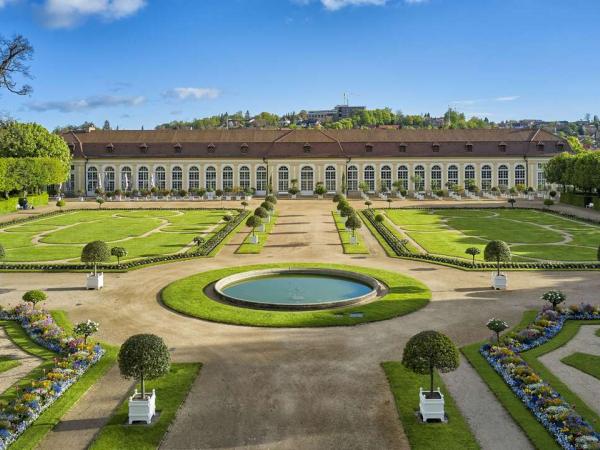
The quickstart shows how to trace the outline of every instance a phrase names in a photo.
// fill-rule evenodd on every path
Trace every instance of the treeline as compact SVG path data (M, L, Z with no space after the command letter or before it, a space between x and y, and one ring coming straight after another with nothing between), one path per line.
M550 183L555 183L563 186L563 190L567 191L567 187L571 186L580 191L587 193L600 192L600 152L583 150L573 154L565 152L552 158L545 166L544 170L546 179Z

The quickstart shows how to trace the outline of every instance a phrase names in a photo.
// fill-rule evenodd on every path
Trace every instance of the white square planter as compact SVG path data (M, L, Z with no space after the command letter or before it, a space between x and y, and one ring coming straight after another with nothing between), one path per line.
M358 239L357 236L350 236L350 244L355 245L358 243Z
M291 199L296 199L297 197L297 195L295 194L291 194Z
M420 413L422 417L423 421L434 420L439 420L444 421L445 417L444 404L444 396L439 389L433 392L439 398L426 398L426 394L430 392L420 387L420 404L419 402L420 409Z
M497 275L496 273L492 273L491 278L492 287L497 290L503 290L507 289L507 276L504 274Z
M99 274L95 275L92 273L87 276L86 287L89 290L98 290L102 288L103 288L103 273L97 273Z
M225 196L225 199L226 201L230 201L231 200L231 196Z
M136 421L143 421L150 424L155 413L156 401L156 397L155 390L152 390L152 394L146 399L136 398L140 395L136 389L131 397L129 397L128 405L129 413L129 425Z
M256 231L259 232L265 232L265 225L264 223L262 224L256 228Z
M259 242L259 236L257 235L250 235L249 240L250 244L258 244Z

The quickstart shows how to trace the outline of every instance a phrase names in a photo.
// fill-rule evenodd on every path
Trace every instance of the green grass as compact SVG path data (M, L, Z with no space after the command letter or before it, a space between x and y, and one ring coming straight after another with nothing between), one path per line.
M585 373L598 379L600 379L600 356L577 352L562 359L561 362L577 369Z
M78 210L48 217L44 217L21 224L0 228L0 244L6 248L6 262L32 262L65 261L78 262L83 246L88 242L95 240L104 240L111 246L121 246L127 248L128 256L120 260L126 261L143 257L150 257L177 253L192 243L194 237L200 235L207 240L226 225L222 218L228 212L235 216L237 211L210 209L196 210L140 210L136 211L110 210ZM117 258L112 257L111 262L117 262Z
M383 320L411 313L427 305L431 295L429 290L424 284L407 276L382 270L330 264L283 263L278 264L235 267L205 272L173 282L161 292L161 299L166 306L183 314L211 321L241 325L271 327L308 327L353 325L369 322ZM383 297L367 304L327 310L311 311L274 311L243 308L215 301L208 297L204 291L206 286L226 276L245 271L272 268L290 268L319 267L353 271L371 276L388 286L389 292ZM362 312L364 317L350 317L351 312Z
M59 423L61 419L91 386L104 376L117 359L118 348L102 343L106 351L105 355L94 365L73 385L57 400L43 412L41 416L11 445L10 449L35 449L45 436L49 432ZM19 381L18 385L30 384L34 380L42 377L42 370L51 368L53 364L53 359L56 355L52 352L39 346L31 340L17 323L12 321L0 322L13 342L24 350L45 360L42 364L32 371L25 377ZM53 311L52 314L58 325L69 331L73 328L64 311ZM0 396L0 400L7 401L14 398L14 385Z
M332 212L332 214L343 248L344 253L349 254L369 254L369 251L360 232L356 230L355 235L357 238L357 244L352 244L350 241L352 234L352 230L346 230L345 225L346 218L339 215L339 212Z
M127 425L128 413L128 403L126 398L106 425L101 430L90 447L91 450L126 449L130 450L157 449L168 428L174 419L177 411L185 399L194 381L197 377L202 365L198 363L173 363L169 373L159 379L147 382L147 390L156 389L157 395L157 410L160 414L158 421L150 425Z
M265 231L255 233L259 240L258 244L254 244L250 242L250 238L252 234L252 231L249 232L247 236L242 243L238 248L235 253L242 254L259 254L266 243L268 238L276 223L279 215L275 212L268 223L264 223L265 227Z
M497 239L506 241L511 247L517 261L543 260L548 261L595 261L598 242L600 242L600 227L586 222L568 219L541 211L525 209L461 209L450 208L433 210L407 209L398 209L384 210L387 217L426 250L429 254L471 259L464 252L469 247L477 247L482 251L488 241ZM483 251L476 257L476 261L483 261ZM561 243L565 238L572 240L566 244Z
M364 215L362 211L358 213L363 222L371 233L379 243L385 251L388 257L398 258L398 256L388 243L384 240L380 234L374 227L371 223Z
M397 410L405 433L408 439L412 450L427 450L432 449L457 450L479 449L480 447L466 422L446 388L439 374L434 374L434 385L440 387L445 397L445 411L449 419L447 423L434 423L422 424L415 413L419 408L419 388L429 386L429 375L418 375L407 369L399 362L386 362L381 364L385 372L393 394Z
M21 365L21 361L13 359L9 357L2 356L1 358L0 356L0 373L2 373L19 366Z

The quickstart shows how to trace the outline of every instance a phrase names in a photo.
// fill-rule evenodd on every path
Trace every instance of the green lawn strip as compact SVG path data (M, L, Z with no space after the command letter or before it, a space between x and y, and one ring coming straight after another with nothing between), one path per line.
M436 373L434 377L435 387L439 386L445 397L445 410L449 419L447 423L432 423L422 424L415 413L419 408L419 388L429 386L429 375L418 375L407 369L399 362L383 362L382 366L384 370L394 397L397 410L412 450L427 450L435 448L447 450L479 449L480 447L469 427L446 388L440 376Z
M486 384L490 390L516 423L523 431L534 447L540 450L560 449L561 448L554 440L548 431L539 423L531 412L526 406L513 392L498 373L492 368L485 358L481 355L479 351L481 347L485 342L479 342L462 347L461 351L467 360ZM513 330L517 331L524 328L535 319L538 311L526 311L520 323L515 326Z
M577 369L585 373L598 379L600 379L600 356L577 352L562 359L561 362Z
M257 244L250 243L250 239L252 235L252 231L250 231L242 243L235 252L239 254L258 254L260 253L276 223L279 215L275 212L271 217L269 223L264 223L265 227L265 231L255 233L259 240Z
M34 449L50 431L59 423L61 419L91 386L101 379L116 361L118 348L101 342L101 344L107 353L94 365L58 399L40 415L38 419L11 445L10 449ZM20 326L15 322L6 320L6 324L12 324L21 330L29 342L25 351L42 353L39 351L47 352L53 359L56 355L54 353L40 347L29 339ZM28 384L41 376L41 369L53 367L52 359L32 371L19 383ZM58 325L67 330L72 330L72 326L63 311L52 311L53 316ZM0 396L0 400L3 400L8 391Z
M161 293L161 299L166 306L183 314L211 321L241 325L271 327L298 327L343 326L383 320L411 313L427 305L431 295L429 289L423 284L413 278L387 271L351 266L327 264L292 263L282 263L229 268L205 272L182 279L168 285ZM389 292L383 297L366 304L326 310L310 311L280 311L262 310L239 307L213 300L207 296L204 290L206 286L224 277L244 271L274 268L302 268L304 267L341 269L365 274L374 277L389 287ZM361 312L363 317L349 317L352 312Z
M361 218L361 219L371 233L379 243L386 252L387 256L395 258L400 258L396 253L390 246L382 237L378 231L374 227L371 223L364 215L362 211L358 214Z
M346 218L341 216L338 212L332 212L332 214L343 248L344 253L349 254L369 254L369 251L360 232L355 232L355 236L357 237L357 244L353 244L349 241L352 235L352 230L346 230L345 225Z
M156 380L147 382L147 390L156 389L157 395L156 409L160 414L158 421L150 425L127 425L128 413L128 399L124 400L110 420L100 431L90 448L95 450L114 449L126 449L130 450L157 449L174 418L179 408L185 399L194 381L197 377L202 365L198 363L173 363L168 374Z
M0 357L0 373L6 372L7 371L20 365L22 364L19 360L13 359L9 357Z

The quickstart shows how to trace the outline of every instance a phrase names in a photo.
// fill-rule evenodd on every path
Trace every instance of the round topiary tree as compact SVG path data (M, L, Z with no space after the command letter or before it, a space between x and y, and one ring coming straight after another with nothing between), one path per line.
M337 203L341 201L341 200L345 200L346 198L344 195L340 193L336 193L333 197L332 199L334 203Z
M508 324L504 321L499 319L491 318L486 324L487 328L495 333L496 333L496 341L499 345L500 341L500 333L508 328Z
M377 214L375 217L375 221L380 223L384 222L385 218L383 215L384 214Z
M103 203L104 205L105 201L103 197L99 196L96 199L97 204L98 202L99 208L100 210L101 208Z
M355 212L353 208L349 205L345 205L340 211L340 215L343 217L350 217L350 216L355 214Z
M117 257L118 263L120 266L120 259L125 257L129 254L128 253L126 249L122 247L115 247L111 248L111 256Z
M480 249L476 247L470 247L465 250L465 254L472 256L472 260L473 266L475 263L475 257L481 253Z
M514 198L509 198L507 201L511 206L513 209L516 202L516 200Z
M197 245L198 249L205 241L205 238L201 236L198 236L194 237L193 242Z
M367 206L368 209L371 209L372 202L369 200L368 200L364 202L365 206Z
M436 331L424 331L415 335L409 340L404 349L402 363L405 367L418 374L425 375L430 375L430 394L434 393L434 371L437 370L443 373L450 372L458 368L460 362L458 350L450 338L443 334Z
M99 331L99 323L95 322L88 319L86 322L81 322L75 325L73 331L76 335L84 337L84 344L87 344L87 338L92 335Z
M260 217L258 218L264 219L268 217L268 213L266 209L261 206L261 207L256 208L254 212L254 215Z
M231 214L225 214L222 219L226 222L228 222L232 221L233 218Z
M273 195L268 195L265 197L265 201L270 203L274 205L278 204L277 203L277 198Z
M349 215L345 223L345 227L352 230L352 236L355 237L355 230L361 228L362 226L362 222L356 214Z
M393 201L393 199L389 198L386 200L388 204L388 209L390 209Z
M543 203L545 207L549 207L554 205L554 201L551 199L545 199L543 202Z
M34 306L38 303L47 299L47 294L40 290L30 290L32 291L28 291L22 296L22 300L26 302L32 303Z
M266 211L271 212L274 210L274 204L268 201L263 201L260 206L266 210Z
M166 374L170 368L170 354L168 349L162 338L152 334L140 334L129 337L121 347L118 356L118 362L120 371L123 377L128 378L132 378L139 381L141 385L141 389L142 399L145 399L145 381L158 378Z
M252 228L252 235L255 236L255 231L256 227L258 227L262 224L262 220L260 216L256 215L254 215L249 217L246 221L246 225L251 228Z
M511 254L509 246L503 241L497 240L492 241L488 242L484 250L484 260L490 262L496 261L497 265L497 275L500 276L500 261L506 262L511 260Z
M250 204L246 201L242 201L241 204L243 208L244 212L246 209L246 207Z
M343 199L339 201L336 207L336 209L340 212L345 207L350 206L346 199Z
M102 262L106 262L110 261L111 254L108 246L105 242L101 241L94 241L89 243L83 248L81 257L81 261L85 263L92 263L94 266L94 276L98 275L97 274L97 264Z
M323 184L324 183L317 183L317 184L314 191L318 196L322 196L326 194L327 192L327 190Z
M548 302L552 305L552 310L556 311L557 306L565 301L567 297L562 291L558 290L551 290L546 292L542 295L541 299Z
M63 199L61 199L57 201L56 205L62 212L62 209L66 204L65 200Z

